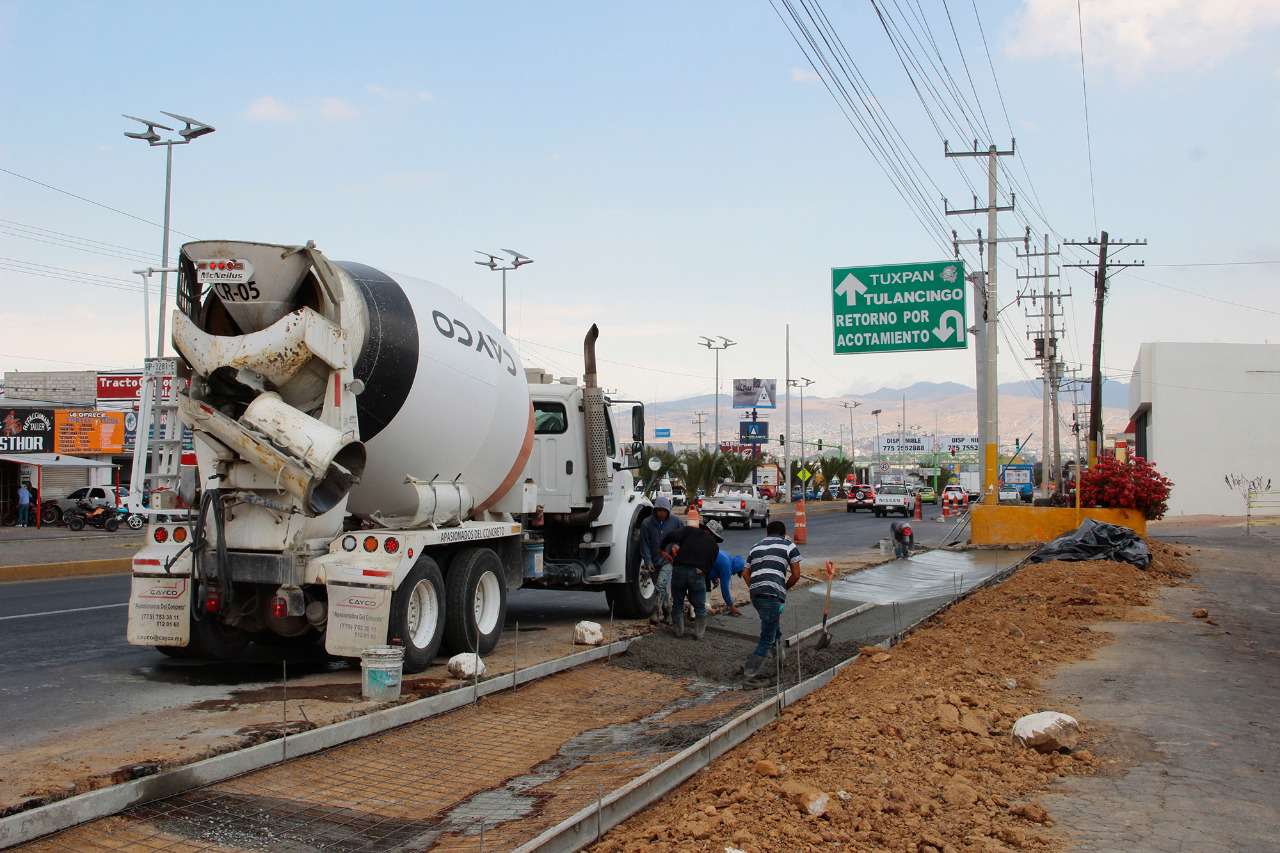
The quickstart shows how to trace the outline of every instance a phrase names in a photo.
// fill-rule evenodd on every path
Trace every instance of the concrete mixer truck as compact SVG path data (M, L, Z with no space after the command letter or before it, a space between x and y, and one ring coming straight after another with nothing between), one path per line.
M508 591L520 587L602 591L619 616L644 618L655 607L655 583L640 567L637 527L652 508L632 486L645 435L642 403L607 399L597 381L594 324L585 337L583 382L524 367L511 341L473 308L437 285L352 263L331 261L315 247L202 240L182 246L172 340L187 389L178 400L181 419L192 431L198 474L189 522L149 524L144 548L134 556L127 639L176 657L235 658L252 641L322 645L332 656L357 656L372 645L402 644L407 672L423 670L441 650L490 652L502 634ZM613 433L615 415L631 430L622 441Z

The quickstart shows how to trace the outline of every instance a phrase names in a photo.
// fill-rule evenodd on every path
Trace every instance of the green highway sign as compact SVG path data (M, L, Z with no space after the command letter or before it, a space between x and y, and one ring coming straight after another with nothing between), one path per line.
M833 268L831 280L833 305L834 354L844 354L944 349L963 349L967 347L967 318L963 261L956 260L893 265Z

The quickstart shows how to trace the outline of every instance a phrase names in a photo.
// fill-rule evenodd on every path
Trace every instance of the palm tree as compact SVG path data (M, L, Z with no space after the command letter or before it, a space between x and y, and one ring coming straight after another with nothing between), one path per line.
M690 500L694 499L694 494L699 487L707 494L712 494L719 479L727 473L727 466L724 456L718 452L707 450L689 450L680 454L676 467L690 493Z
M846 458L842 456L826 456L820 458L819 463L823 480L827 483L839 485L843 483L845 479L852 469L852 463ZM824 490L823 499L830 499L830 490Z
M728 470L728 474L732 481L742 483L749 482L756 463L754 456L734 453L723 456Z

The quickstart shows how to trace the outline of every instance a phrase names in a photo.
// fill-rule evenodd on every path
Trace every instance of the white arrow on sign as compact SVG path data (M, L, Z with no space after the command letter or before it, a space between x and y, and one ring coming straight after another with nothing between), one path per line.
M856 296L867 293L867 286L860 280L849 272L837 287L835 293L845 297L847 306L852 307L856 304Z
M940 316L938 326L932 330L939 340L943 342L949 341L954 334L958 340L963 340L963 315L957 310L947 310Z

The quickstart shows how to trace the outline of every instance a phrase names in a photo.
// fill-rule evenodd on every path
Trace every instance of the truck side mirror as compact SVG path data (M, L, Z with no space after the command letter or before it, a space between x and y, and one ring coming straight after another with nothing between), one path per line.
M633 441L642 444L645 438L645 419L644 408L642 404L633 405L632 412L632 431Z

